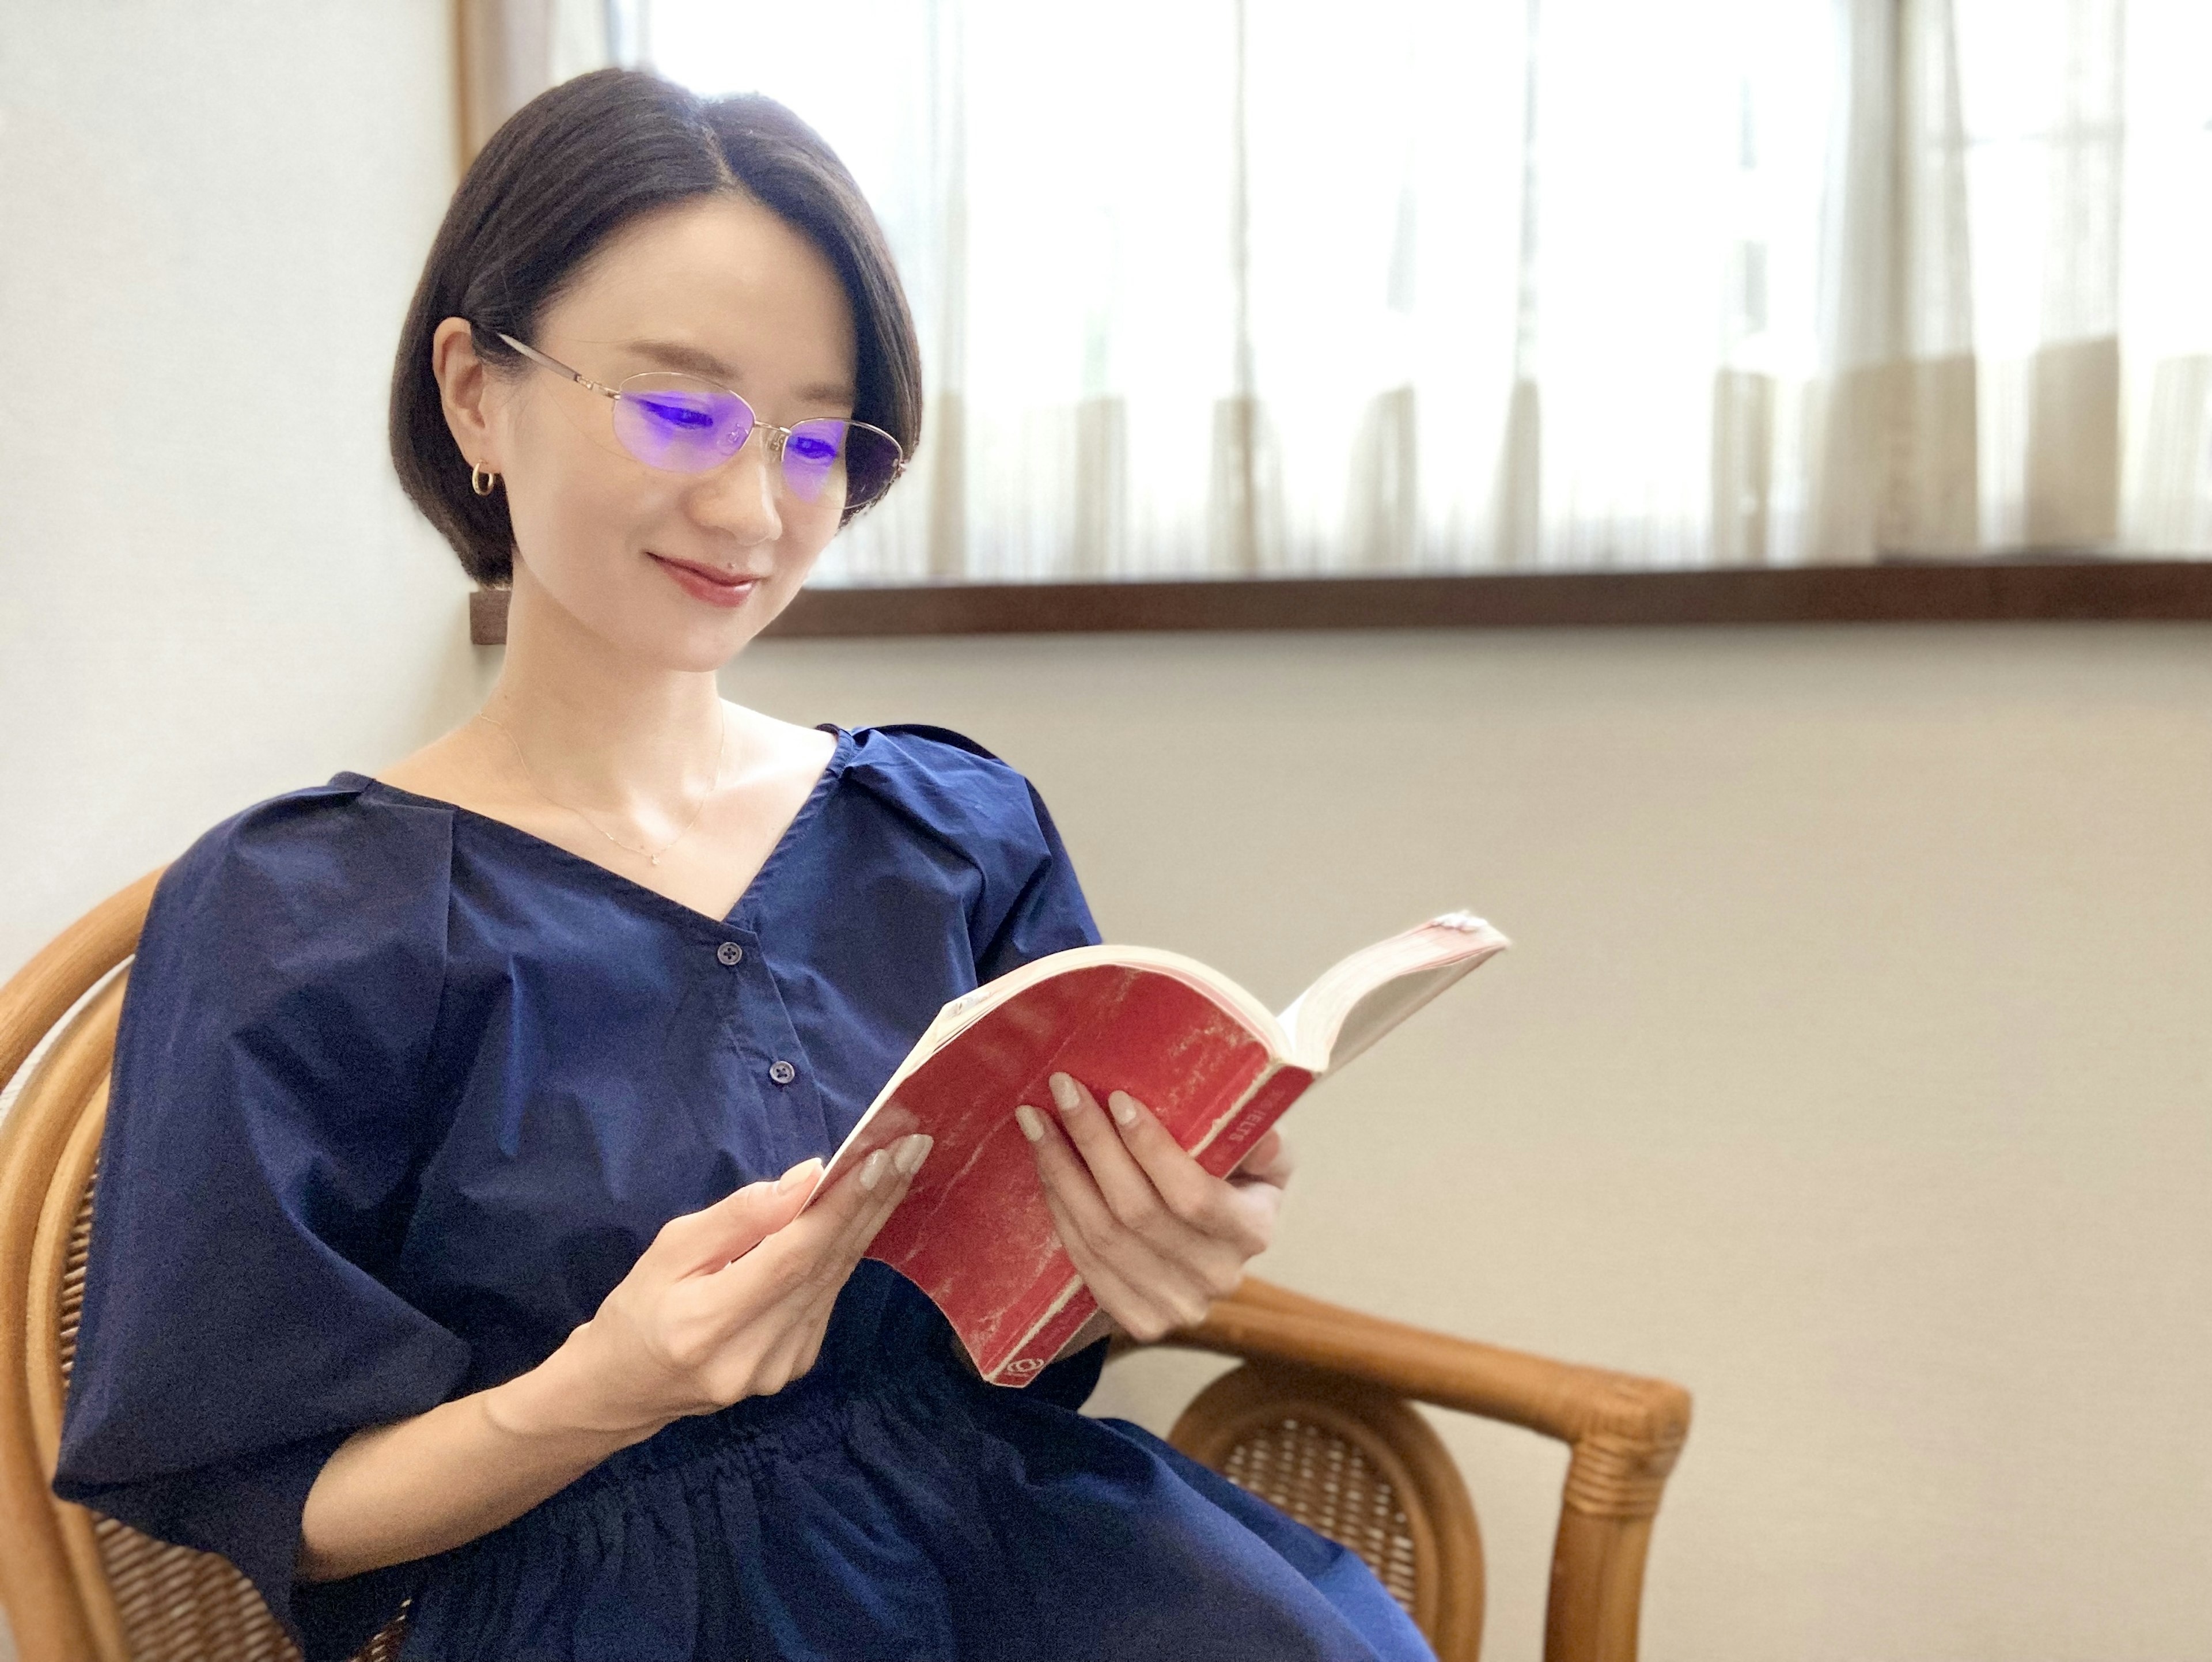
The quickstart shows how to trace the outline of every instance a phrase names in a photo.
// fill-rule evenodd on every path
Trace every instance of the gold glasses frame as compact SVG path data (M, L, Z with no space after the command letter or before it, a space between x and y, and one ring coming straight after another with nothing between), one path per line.
M763 419L738 392L688 371L648 371L642 374L677 375L733 398L751 418L745 437L725 460L696 473L713 472L743 453L756 433L766 433L781 476L784 448L798 425L781 425ZM592 380L511 335L495 331L499 339L527 359L611 401L617 402L625 396L622 389L633 376L614 387ZM877 435L890 447L896 459L880 489L857 504L848 499L842 514L848 519L879 501L906 468L909 458L896 439L881 428L846 417L820 417L804 419L842 421L846 427ZM642 466L655 466L625 447L623 451ZM664 472L692 472L684 469L656 469Z

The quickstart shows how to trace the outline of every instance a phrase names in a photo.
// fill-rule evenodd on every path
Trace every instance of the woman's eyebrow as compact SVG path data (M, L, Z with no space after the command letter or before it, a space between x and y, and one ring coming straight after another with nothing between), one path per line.
M710 353L678 343L651 338L625 342L619 350L659 362L665 367L726 380L734 378L735 371Z
M623 343L619 350L659 362L668 368L704 375L726 385L734 385L738 374L736 370L710 353L681 343L654 339L640 339ZM798 388L798 396L805 400L850 405L856 400L853 387L834 383L818 383Z

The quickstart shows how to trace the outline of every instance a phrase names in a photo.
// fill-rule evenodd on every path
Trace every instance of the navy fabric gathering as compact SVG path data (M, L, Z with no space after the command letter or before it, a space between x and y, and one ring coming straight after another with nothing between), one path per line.
M503 823L352 773L255 805L201 837L161 881L125 1000L57 1492L162 1538L223 1554L244 1570L313 1662L347 1658L410 1598L405 1659L1089 1658L1413 1659L1431 1653L1360 1561L1125 1422L1082 1416L1104 1348L1063 1360L1021 1391L978 1381L933 1306L887 1267L864 1262L841 1296L817 1367L782 1392L678 1423L606 1461L507 1525L451 1552L325 1585L293 1578L304 1498L329 1454L356 1428L410 1416L532 1367L592 1312L666 1221L836 1147L943 1002L1038 956L1100 939L1050 814L1025 777L968 738L938 728L825 728L836 740L826 771L727 919L717 921Z

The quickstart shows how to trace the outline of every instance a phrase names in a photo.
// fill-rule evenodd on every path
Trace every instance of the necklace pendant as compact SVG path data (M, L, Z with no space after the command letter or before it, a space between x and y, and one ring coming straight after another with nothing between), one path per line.
M660 864L660 858L659 855L649 855L649 863L655 868Z

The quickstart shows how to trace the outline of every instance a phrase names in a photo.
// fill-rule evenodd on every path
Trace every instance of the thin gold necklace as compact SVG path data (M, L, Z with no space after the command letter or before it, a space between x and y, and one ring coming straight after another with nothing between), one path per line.
M656 850L629 844L613 836L579 807L550 796L538 783L514 735L503 722L480 710L475 717L497 728L506 737L531 788L550 805L575 814L584 823L617 847L646 858L652 866L659 867L664 855L694 828L719 782L726 746L726 714L721 715L716 761L712 780L682 829Z

